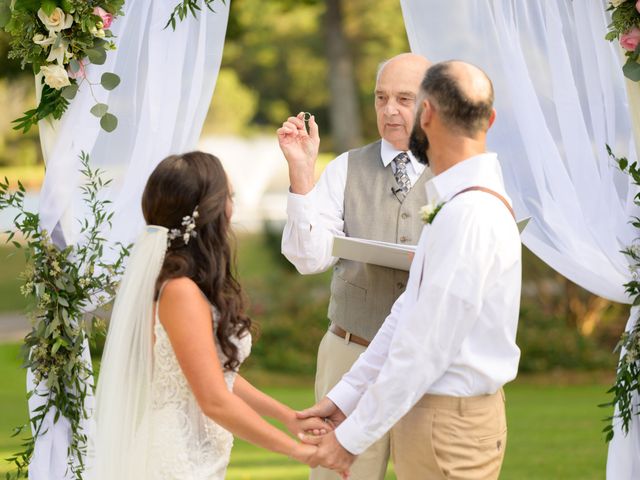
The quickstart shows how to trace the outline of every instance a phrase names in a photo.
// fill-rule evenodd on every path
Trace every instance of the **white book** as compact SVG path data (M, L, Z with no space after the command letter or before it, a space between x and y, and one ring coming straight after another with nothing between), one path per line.
M409 271L416 249L416 245L407 245L350 237L345 237L335 236L333 244L332 255L339 258L382 266L396 269ZM520 233L525 229L531 217L528 217L517 222Z

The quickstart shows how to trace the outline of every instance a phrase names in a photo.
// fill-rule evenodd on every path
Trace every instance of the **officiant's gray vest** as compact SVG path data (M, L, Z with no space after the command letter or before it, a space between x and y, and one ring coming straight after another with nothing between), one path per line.
M346 236L402 244L417 244L423 225L419 212L420 207L427 203L425 188L426 181L433 176L427 167L401 203L392 190L398 188L391 165L384 167L381 156L381 140L349 152L347 176L344 199L344 231ZM334 268L331 286L331 295L328 315L330 320L352 334L372 340L390 311L393 304L406 287L409 272L368 264L340 259Z

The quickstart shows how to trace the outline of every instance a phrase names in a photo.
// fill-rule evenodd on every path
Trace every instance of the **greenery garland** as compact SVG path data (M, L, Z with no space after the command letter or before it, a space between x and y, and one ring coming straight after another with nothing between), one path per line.
M113 296L129 249L119 244L115 249L116 260L113 264L103 261L106 240L102 236L104 231L111 226L112 213L107 213L108 201L100 199L100 191L111 183L102 179L103 172L90 167L89 156L83 153L81 157L82 171L85 181L82 187L83 199L90 213L87 220L81 222L80 241L75 245L60 249L52 243L48 232L41 230L39 215L24 209L25 188L19 182L17 191L10 193L8 178L0 183L0 210L11 207L19 211L14 220L14 229L8 232L8 241L24 251L27 261L27 268L23 276L22 294L33 299L34 309L30 312L32 328L26 337L23 350L24 366L32 371L36 386L45 386L44 403L32 415L30 421L32 433L22 445L22 450L8 459L15 466L15 471L7 475L6 479L27 477L29 463L33 454L36 440L43 432L44 420L49 412L55 411L54 423L62 416L69 420L72 434L68 455L68 468L77 480L82 479L87 439L80 426L88 417L84 402L88 394L92 394L93 385L92 368L82 360L82 351L86 340L91 340L105 329L104 320L93 314L89 320L83 318L88 310L104 307ZM20 434L28 425L15 429L14 436ZM21 234L24 244L15 240L16 234ZM41 395L36 388L27 395Z
M608 402L601 404L601 407L614 408L614 414L604 419L607 423L603 430L607 442L611 441L615 431L613 422L619 418L621 431L627 435L634 415L639 415L638 400L640 393L640 318L636 318L630 331L624 331L613 352L620 355L614 385L606 392L614 397ZM607 11L611 11L612 21L608 27L608 32L604 39L611 41L618 40L627 59L623 67L623 73L631 81L640 82L640 0L611 0ZM640 306L640 242L627 247L621 252L629 258L631 280L624 285L626 293L633 299L633 306ZM637 162L629 162L627 158L617 158L607 144L607 151L620 170L631 176L633 185L640 186L640 169ZM640 217L633 217L631 223L636 228L640 228ZM640 192L634 196L634 204L640 208Z

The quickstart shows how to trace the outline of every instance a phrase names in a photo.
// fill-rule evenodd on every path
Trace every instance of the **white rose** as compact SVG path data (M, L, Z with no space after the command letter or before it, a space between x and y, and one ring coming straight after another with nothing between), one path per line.
M54 64L46 66L42 66L40 70L43 73L46 84L55 89L60 89L71 84L67 73L64 67Z
M33 40L34 43L46 48L47 47L53 44L54 44L57 39L57 35L54 33L49 33L51 34L47 37L43 36L45 35L39 33L39 34L34 35Z
M60 8L55 8L51 15L47 16L45 12L41 9L38 10L38 17L45 26L50 32L59 32L65 29L70 28L73 23L73 16L64 13L64 11Z
M434 212L436 208L436 204L428 204L421 207L419 212L421 217L424 221Z

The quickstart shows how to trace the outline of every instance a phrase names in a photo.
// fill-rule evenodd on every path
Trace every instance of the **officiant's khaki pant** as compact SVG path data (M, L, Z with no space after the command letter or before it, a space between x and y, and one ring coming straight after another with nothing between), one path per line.
M327 332L320 343L318 354L315 388L316 400L320 400L337 384L344 374L348 372L359 356L367 348L353 343L346 343L345 340L330 332ZM390 438L388 433L359 456L350 469L350 480L383 480L386 472L390 451ZM310 480L339 480L340 476L330 470L319 467L311 470Z
M429 395L425 395L412 410L397 423L391 434L391 445L392 455L398 480L491 480L498 479L505 451L507 436L504 395L501 389L497 394L466 398Z

